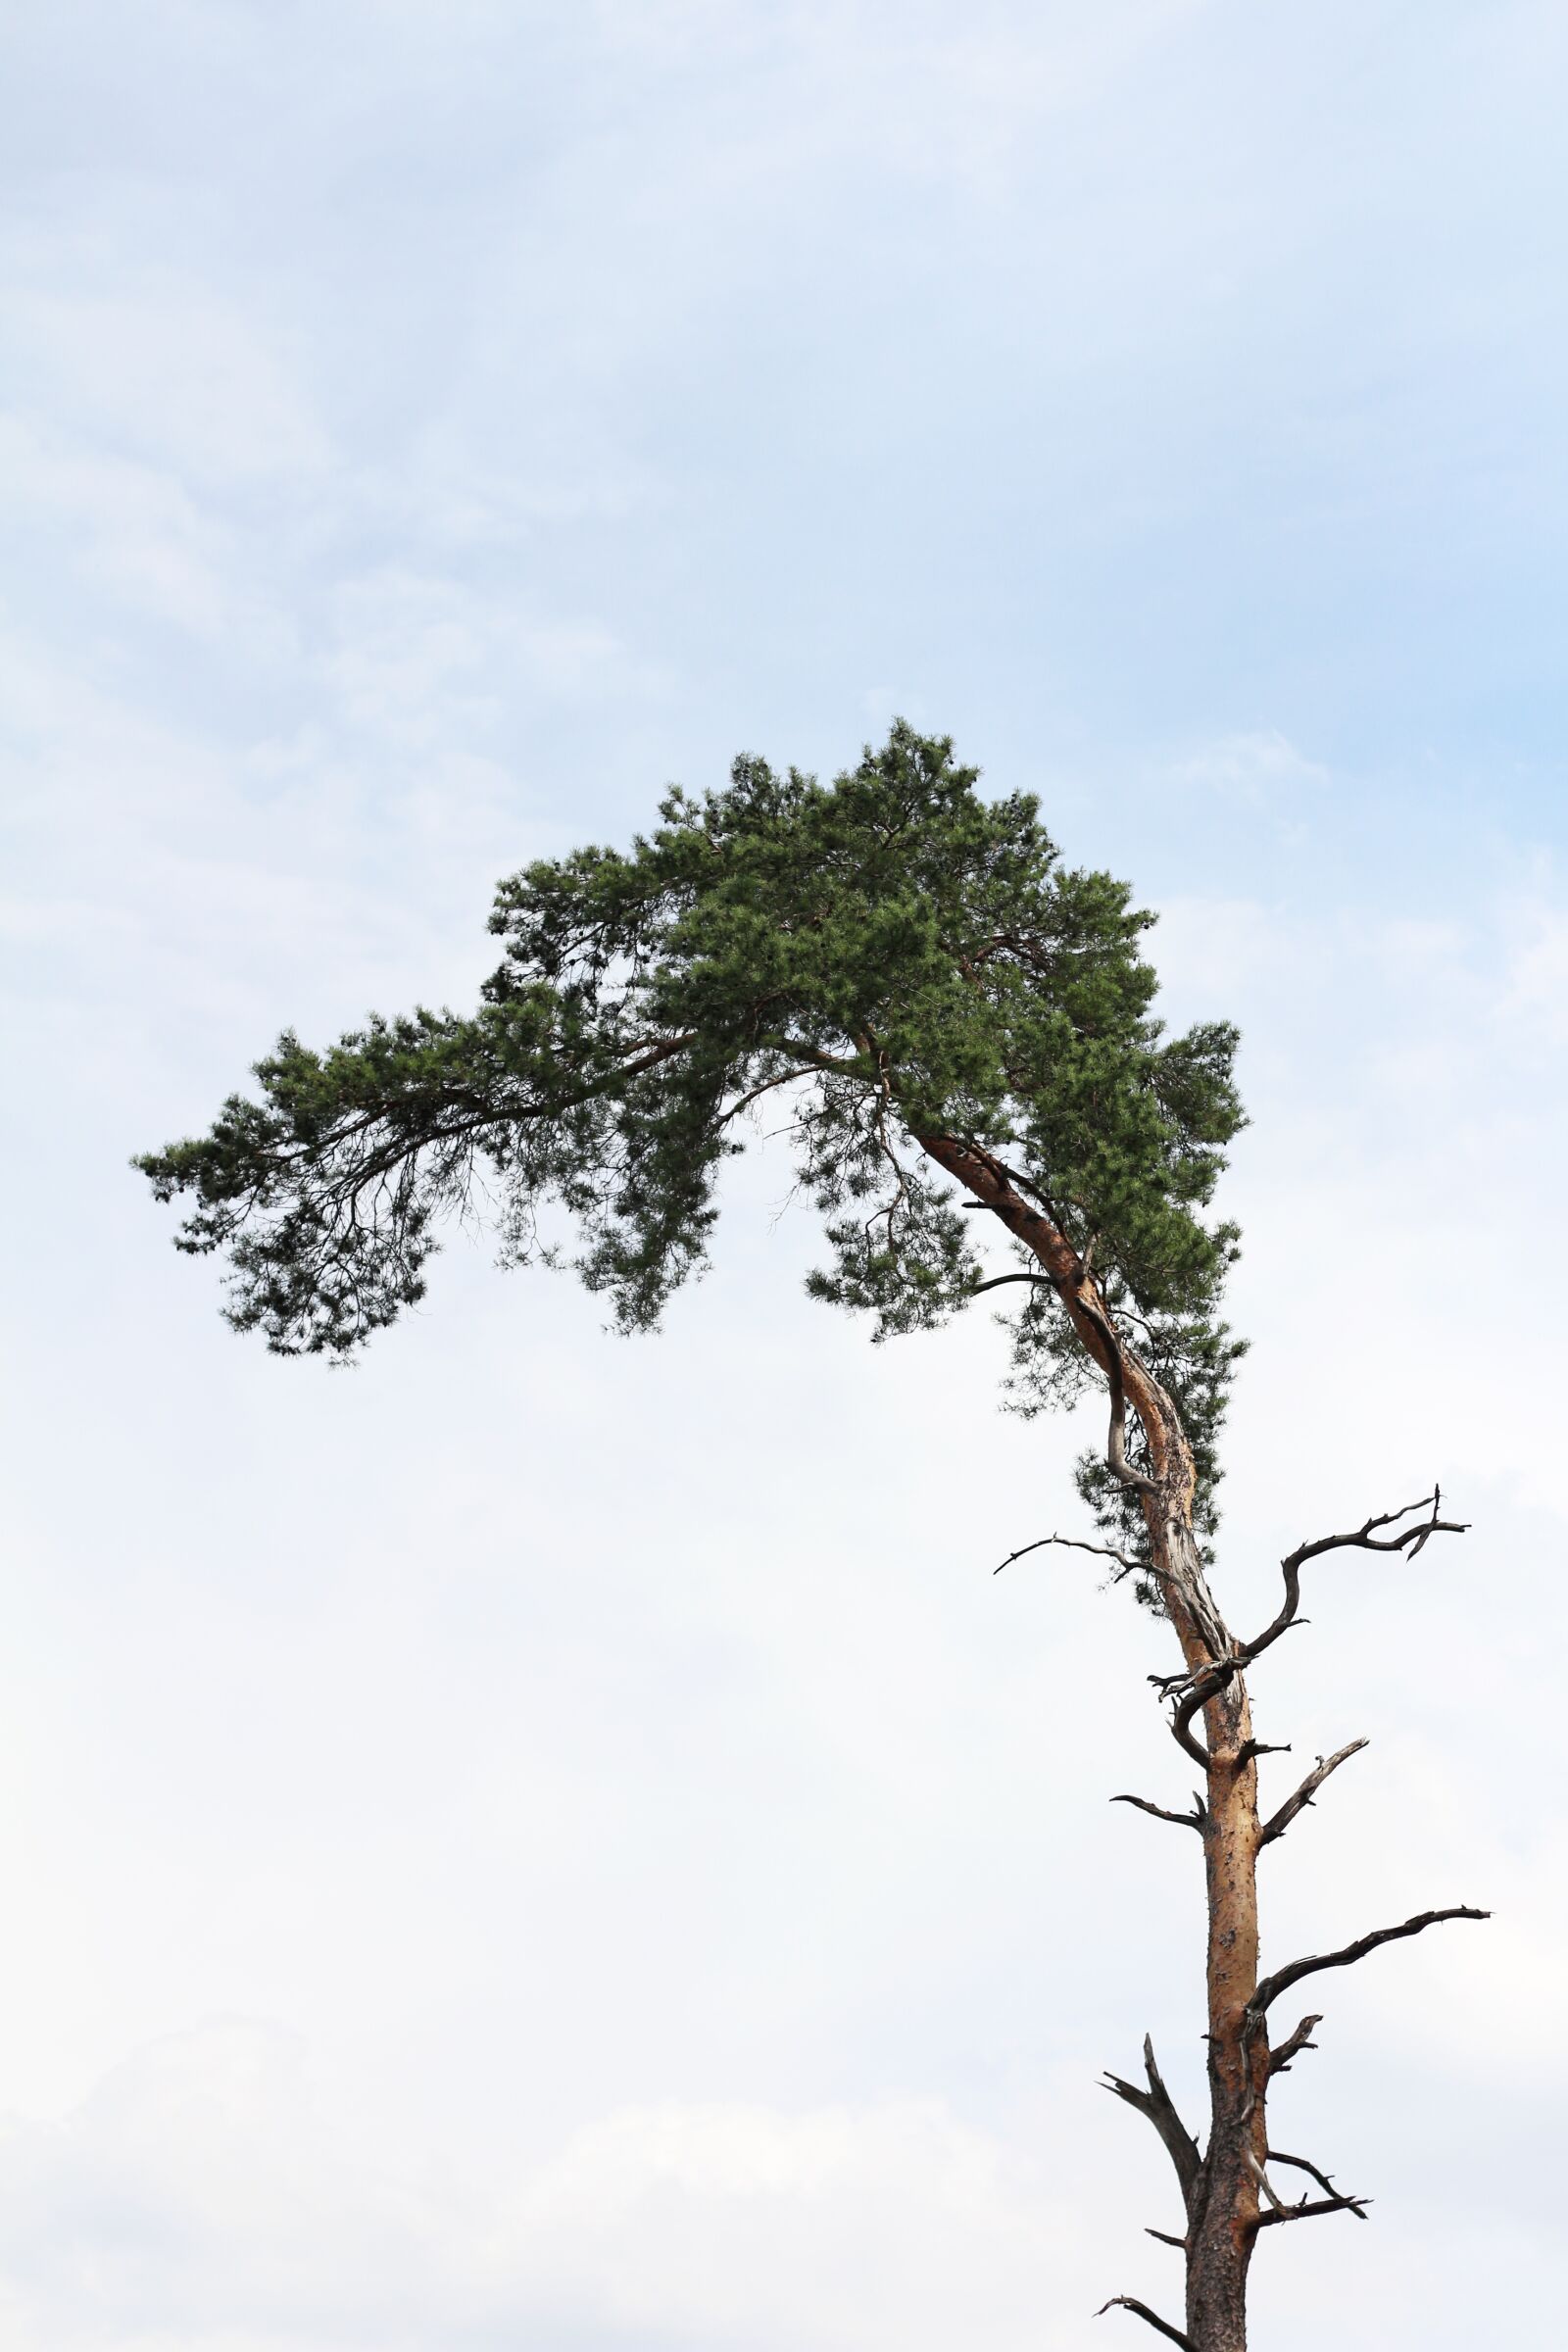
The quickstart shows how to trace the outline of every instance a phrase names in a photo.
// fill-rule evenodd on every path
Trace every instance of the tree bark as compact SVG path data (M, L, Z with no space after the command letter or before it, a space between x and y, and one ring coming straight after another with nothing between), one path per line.
M1208 1753L1204 1848L1207 1908L1207 2040L1210 2115L1208 2140L1189 2221L1186 2249L1187 2334L1195 2352L1245 2352L1247 2277L1259 2216L1259 2184L1267 2150L1265 2108L1268 2068L1267 2037L1250 2014L1259 1973L1256 1870L1259 1835L1250 1706L1244 1677L1238 1670L1203 1709ZM1148 1498L1146 1509L1157 1557L1164 1552L1173 1591L1203 1584L1201 1564L1189 1517L1162 1495ZM1183 1638L1184 1655L1195 1645Z
M1201 1716L1205 1744L1194 1740L1178 1694L1178 1735L1204 1766L1207 1802L1202 1826L1207 1896L1207 2030L1210 2130L1200 2163L1183 2184L1186 2207L1186 2338L1192 2352L1246 2352L1246 2287L1266 2175L1269 2052L1264 2025L1251 2007L1258 1984L1257 1856L1260 1842L1255 1761L1248 1690L1236 1647L1210 1593L1193 1525L1194 1470L1176 1405L1130 1348L1118 1342L1108 1310L1086 1265L1061 1231L992 1154L954 1136L921 1137L928 1154L996 1215L1042 1264L1087 1351L1105 1374L1112 1397L1111 1464L1141 1490L1155 1583L1181 1647L1188 1689L1209 1692L1186 1717ZM1147 1476L1122 1467L1118 1439L1123 1402L1135 1414L1145 1436L1150 1468Z

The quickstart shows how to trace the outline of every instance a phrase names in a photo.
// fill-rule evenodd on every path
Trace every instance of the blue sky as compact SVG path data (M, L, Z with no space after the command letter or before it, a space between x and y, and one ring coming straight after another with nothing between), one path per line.
M18 1515L0 1709L11 1936L0 1958L0 2314L24 2351L298 2352L525 2342L547 2352L1075 2346L1107 2292L1173 2300L1157 2164L1093 2083L1150 2026L1196 2088L1196 1888L1153 1826L1103 1814L1109 1789L1171 1780L1144 1689L1155 1637L1092 1581L989 1564L1069 1514L1074 1434L1001 1421L987 1327L878 1352L799 1297L811 1243L768 1158L740 1171L715 1268L653 1346L612 1346L591 1301L452 1243L425 1309L350 1379L269 1362L219 1327L209 1270L179 1262L124 1160L208 1114L285 1020L316 1038L415 1000L463 1002L487 966L490 885L527 856L631 830L669 779L701 788L743 747L831 773L901 710L1043 804L1069 857L1126 872L1152 906L1173 1017L1238 1016L1250 1108L1228 1201L1247 1231L1235 1313L1252 1339L1232 1437L1225 1589L1260 1599L1286 1544L1445 1478L1477 1533L1414 1579L1343 1571L1259 1702L1300 1752L1373 1736L1273 1873L1275 1956L1440 1900L1494 1901L1493 1928L1381 1957L1334 1991L1324 2050L1291 2077L1293 2134L1377 2204L1375 2229L1273 2233L1258 2290L1267 2342L1439 2348L1547 2330L1563 1936L1556 1365L1568 982L1563 662L1567 18L1546 7L692 1L59 4L5 28L0 761L8 829L11 1491Z

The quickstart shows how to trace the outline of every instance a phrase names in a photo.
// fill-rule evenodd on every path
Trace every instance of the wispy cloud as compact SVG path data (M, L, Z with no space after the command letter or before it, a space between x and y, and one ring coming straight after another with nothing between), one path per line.
M1296 796L1327 784L1330 773L1275 728L1220 735L1175 762L1171 772L1178 785L1214 791L1253 806L1288 807Z
M1176 1018L1237 1017L1250 1110L1224 1200L1245 1228L1233 1311L1251 1340L1231 1427L1221 1576L1247 1622L1287 1541L1446 1480L1474 1535L1409 1573L1325 1574L1298 1653L1274 1652L1261 1731L1298 1747L1373 1734L1357 1790L1320 1810L1268 1893L1277 1947L1372 1926L1388 1900L1495 1899L1507 1925L1348 1988L1293 2101L1383 2218L1330 2262L1271 2245L1258 2289L1279 2351L1434 2352L1550 2331L1551 2004L1564 1534L1555 1426L1568 972L1561 886L1532 847L1560 829L1561 298L1540 228L1563 212L1561 5L1409 12L1022 0L346 0L330 9L81 3L10 12L11 225L1 239L0 784L7 829L10 1543L7 1941L0 2073L18 2119L0 2150L0 2331L27 2352L332 2352L523 2341L589 2352L1077 2344L1106 2291L1166 2292L1158 2154L1092 2084L1151 2025L1185 2096L1202 2088L1190 1972L1164 1945L1193 1891L1155 1828L1103 1818L1116 1786L1162 1788L1156 1629L1059 1564L987 1574L1069 1491L1076 1432L997 1419L998 1336L984 1319L879 1353L799 1295L808 1249L777 1162L736 1163L715 1272L650 1347L615 1348L568 1285L496 1278L454 1232L427 1305L350 1382L270 1362L218 1328L211 1267L175 1261L124 1156L207 1116L286 1020L313 1039L414 1001L465 1003L491 960L490 886L531 855L643 825L664 781L711 782L742 746L832 771L895 707L955 735L997 791L1038 787L1066 855L1131 876ZM1457 2103L1475 2169L1461 2225L1438 2154Z
M86 2346L284 2344L346 2352L370 2330L386 2345L483 2345L514 2334L604 2347L698 2340L718 2347L907 2345L934 2352L976 2327L1002 2348L1070 2340L1040 2322L1053 2278L1083 2261L1082 2227L1004 2146L926 2100L795 2112L724 2102L625 2110L578 2130L555 2153L498 2182L437 2181L401 2156L379 2166L322 2130L297 2036L236 2019L160 2040L118 2067L60 2125L0 2130L0 2274L20 2345L70 2339Z

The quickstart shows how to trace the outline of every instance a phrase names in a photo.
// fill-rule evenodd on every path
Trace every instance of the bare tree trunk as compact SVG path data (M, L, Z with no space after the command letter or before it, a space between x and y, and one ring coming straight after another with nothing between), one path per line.
M1251 2008L1258 1983L1256 1766L1248 1692L1234 1643L1209 1592L1192 1522L1194 1476L1190 1449L1173 1402L1117 1336L1088 1268L1052 1219L1028 1199L999 1160L955 1138L925 1138L925 1150L1000 1218L1042 1263L1087 1350L1105 1373L1113 1400L1109 1460L1120 1475L1141 1488L1155 1582L1181 1645L1186 1673L1172 1679L1178 1739L1205 1775L1202 1829L1207 1889L1207 2037L1210 2113L1209 2142L1200 2160L1177 2118L1146 2044L1150 2090L1133 2094L1172 2145L1186 2204L1187 2339L1192 2352L1246 2352L1246 2280L1259 2217L1259 2186L1266 2161L1267 2039ZM1145 1476L1126 1467L1123 1413L1130 1404L1145 1435L1151 1470ZM1200 1714L1207 1740L1200 1746L1189 1726Z
M1194 2352L1245 2352L1247 2277L1258 2221L1259 2183L1268 2151L1265 2115L1268 2058L1265 2036L1254 2029L1250 2008L1258 1982L1257 1860L1259 1834L1250 1705L1244 1678L1238 1671L1202 1709L1207 1746L1205 1818L1202 1826L1207 1900L1207 2041L1210 2113L1207 2144L1189 2207L1186 2239L1186 2332ZM1190 1521L1159 1497L1151 1497L1147 1513L1171 1592L1207 1592ZM1178 1606L1172 1610L1191 1670L1206 1663L1202 1642Z
M1208 2143L1201 2158L1180 2123L1146 2043L1149 2092L1111 2082L1152 2115L1174 2157L1186 2206L1186 2340L1192 2352L1245 2352L1247 2277L1259 2218L1259 2186L1266 2161L1267 2045L1251 2008L1258 1983L1256 1767L1248 1692L1234 1644L1210 1593L1192 1525L1193 1464L1174 1403L1117 1338L1088 1268L1050 1217L1019 1192L1008 1171L991 1156L947 1138L933 1138L926 1149L996 1214L1043 1264L1085 1347L1106 1375L1113 1401L1109 1460L1118 1473L1141 1487L1155 1582L1181 1645L1186 1676L1172 1678L1179 1740L1204 1772L1207 1789L1201 1818L1207 1891L1207 2037L1210 2113ZM1126 1468L1122 1418L1129 1403L1143 1428L1151 1468L1145 1477ZM1200 1713L1207 1740L1200 1746L1189 1725ZM1163 2332L1176 2334L1142 2306L1133 2306Z
M1187 2220L1179 2245L1186 2263L1186 2327L1180 2329L1132 2297L1111 2298L1190 2352L1245 2352L1247 2278L1257 2232L1273 2224L1348 2211L1363 2219L1366 2199L1345 2195L1312 2163L1269 2150L1265 2114L1269 2082L1302 2048L1317 2018L1310 2015L1271 2051L1266 2018L1272 2000L1309 1974L1352 1963L1383 1944L1446 1920L1488 1917L1469 1905L1423 1913L1326 1955L1309 1955L1260 1980L1256 1868L1260 1848L1282 1835L1331 1773L1365 1742L1359 1739L1318 1764L1270 1821L1258 1823L1256 1756L1270 1751L1253 1738L1245 1670L1297 1622L1301 1565L1327 1550L1350 1546L1415 1557L1433 1534L1464 1532L1460 1523L1441 1519L1441 1490L1348 1532L1301 1544L1282 1561L1286 1594L1275 1620L1248 1643L1231 1635L1210 1593L1193 1524L1195 1481L1192 1453L1174 1401L1118 1333L1087 1264L1025 1183L989 1152L951 1135L920 1138L926 1152L1005 1226L1042 1265L1086 1350L1105 1375L1111 1400L1106 1464L1140 1498L1151 1547L1145 1563L1182 1648L1183 1672L1157 1680L1172 1708L1172 1735L1205 1779L1200 1809L1181 1815L1138 1796L1120 1799L1202 1835L1207 1893L1208 2138L1201 2153L1177 2113L1145 2038L1146 2088L1110 2076L1106 2085L1151 2120L1173 2160ZM1286 2203L1269 2179L1269 2162L1310 2174L1323 2194ZM1129 1406L1146 1442L1143 1466L1128 1459L1125 1433ZM1127 1569L1141 1564L1111 1552Z

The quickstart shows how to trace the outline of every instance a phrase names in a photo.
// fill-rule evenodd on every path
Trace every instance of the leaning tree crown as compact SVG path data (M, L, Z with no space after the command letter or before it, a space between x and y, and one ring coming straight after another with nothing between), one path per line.
M1297 1982L1472 1908L1440 1910L1259 1976L1255 1862L1362 1740L1328 1758L1263 1821L1245 1670L1297 1621L1301 1567L1346 1544L1413 1556L1436 1532L1458 1532L1432 1496L1289 1554L1280 1614L1250 1642L1230 1632L1208 1587L1219 1433L1239 1345L1217 1311L1236 1231L1208 1213L1227 1145L1242 1123L1230 1025L1210 1022L1169 1037L1152 1011L1157 981L1140 947L1152 919L1110 875L1065 868L1028 795L986 801L949 743L900 725L832 786L743 758L721 793L666 796L649 837L533 864L500 886L491 919L504 953L475 1012L376 1017L321 1054L287 1032L256 1069L259 1096L230 1098L208 1133L140 1159L159 1199L187 1202L178 1247L227 1259L230 1321L281 1352L347 1356L421 1296L442 1216L489 1207L509 1263L570 1262L627 1331L653 1327L674 1289L706 1263L722 1162L745 1148L754 1107L775 1095L827 1241L811 1293L871 1317L875 1339L937 1324L984 1293L1007 1290L1013 1405L1031 1412L1105 1384L1107 1443L1080 1460L1079 1485L1113 1571L1172 1624L1181 1669L1158 1682L1176 1740L1205 1778L1192 1813L1117 1798L1200 1833L1208 1886L1209 2128L1202 2150L1179 2119L1146 2040L1146 2089L1111 2076L1107 2086L1150 2117L1172 2158L1182 2202L1187 2289L1184 2328L1129 2297L1112 2299L1194 2352L1243 2352L1248 2268L1261 2228L1365 2206L1269 2141L1269 2084L1309 2042L1314 2016L1273 2044L1268 2010ZM1304 2170L1321 2193L1283 2197L1280 2167Z

